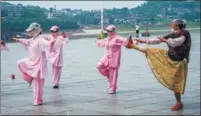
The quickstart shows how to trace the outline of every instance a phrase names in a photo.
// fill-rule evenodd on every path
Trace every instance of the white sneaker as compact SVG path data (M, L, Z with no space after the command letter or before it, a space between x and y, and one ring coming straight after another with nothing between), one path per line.
M33 104L33 106L36 106L43 105L43 103L39 103L37 104Z
M113 91L111 91L110 89L109 94L115 94L117 92Z

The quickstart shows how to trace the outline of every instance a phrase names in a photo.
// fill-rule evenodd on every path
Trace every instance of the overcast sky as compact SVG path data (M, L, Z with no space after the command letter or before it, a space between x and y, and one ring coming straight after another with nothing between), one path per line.
M32 5L37 6L44 7L48 9L51 7L55 7L53 6L56 5L56 9L68 8L72 9L76 9L91 10L95 9L96 10L100 9L101 5L101 2L99 1L5 1L13 4L19 4L19 3L23 5ZM128 7L129 8L133 8L145 2L143 1L103 1L103 7L107 9L118 8Z

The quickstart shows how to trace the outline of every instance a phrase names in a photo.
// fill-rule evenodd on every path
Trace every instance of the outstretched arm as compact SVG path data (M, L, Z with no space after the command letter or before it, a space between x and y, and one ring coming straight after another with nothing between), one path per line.
M106 39L102 39L104 40L97 40L96 42L96 46L101 47L105 47L105 43Z
M43 35L44 39L48 41L52 40L51 39L51 37L47 35Z
M173 47L180 46L184 43L185 39L185 36L183 36L176 38L172 39L172 38L167 39L167 43L168 45Z
M24 39L12 38L14 41L15 39L15 41L20 43L24 46L25 50L27 50L30 44L30 40L32 39Z
M158 38L154 39L148 39L146 40L137 38L136 40L135 38L136 41L140 43L153 44L161 44L159 43L164 42L162 41Z
M55 40L51 39L50 41L45 39L46 38L40 38L40 43L42 51L46 51L46 52L51 50L51 49L53 46L55 42Z
M127 39L122 37L118 36L116 40L116 41L115 45L124 46L126 46L127 42Z
M62 31L61 36L63 38L62 41L63 39L62 44L63 45L69 42L69 40L67 35L64 31L63 33Z

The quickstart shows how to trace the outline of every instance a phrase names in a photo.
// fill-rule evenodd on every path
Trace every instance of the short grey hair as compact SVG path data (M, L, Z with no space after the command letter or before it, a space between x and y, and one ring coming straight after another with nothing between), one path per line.
M184 20L179 19L175 19L170 22L173 23L177 25L180 29L186 28L186 23L188 23Z

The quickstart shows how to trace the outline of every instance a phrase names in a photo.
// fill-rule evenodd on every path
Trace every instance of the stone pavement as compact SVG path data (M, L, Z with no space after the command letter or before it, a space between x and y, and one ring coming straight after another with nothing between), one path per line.
M200 34L197 33L193 34L194 39L191 54L189 66L189 71L187 80L185 93L182 97L184 108L183 110L174 112L170 111L170 109L175 102L173 92L162 86L154 77L143 54L133 50L122 49L122 56L120 72L119 71L118 88L117 93L112 95L108 93L108 83L106 79L99 74L96 68L96 64L103 54L105 49L97 48L95 47L94 40L90 39L80 40L73 40L67 45L65 47L64 59L66 59L62 73L61 81L59 89L52 89L52 85L51 68L49 68L49 73L45 83L44 92L44 104L41 106L32 106L33 102L32 98L33 98L32 88L27 88L28 84L22 80L16 66L16 61L27 56L28 55L19 44L10 44L9 46L11 50L9 53L5 52L1 52L1 115L76 115L149 115L200 115ZM16 79L12 81L8 76L12 73L16 74ZM76 43L80 43L78 48ZM166 47L162 45L158 47Z

